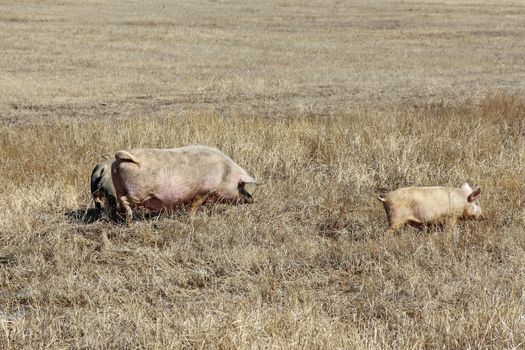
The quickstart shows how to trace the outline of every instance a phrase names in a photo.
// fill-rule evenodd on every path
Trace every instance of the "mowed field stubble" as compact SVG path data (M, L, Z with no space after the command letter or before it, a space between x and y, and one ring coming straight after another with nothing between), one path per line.
M229 349L268 348L297 349L403 349L407 348L510 349L525 347L525 183L525 2L375 1L324 2L124 1L2 1L0 10L0 349L68 348ZM88 179L95 164L120 149L143 147L174 147L197 143L219 147L261 183L247 188L256 201L249 206L208 205L189 221L187 210L151 217L139 214L129 227L93 215ZM464 181L482 186L481 204L488 221L465 222L451 228L404 229L396 235L386 235L387 219L377 195L403 186L420 185L460 186Z

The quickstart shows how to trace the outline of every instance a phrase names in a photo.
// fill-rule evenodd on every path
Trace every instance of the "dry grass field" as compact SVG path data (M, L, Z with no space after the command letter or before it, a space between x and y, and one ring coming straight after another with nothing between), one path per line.
M256 1L84 1L0 1L0 349L182 349L410 349L516 349L525 347L525 68L525 3L490 1ZM128 228L93 214L88 178L95 163L119 149L137 147L172 147L200 142L220 148L262 183L248 188L256 202L248 206L209 205L190 222L186 211L154 217L138 216ZM386 235L386 216L376 194L409 185L459 185L466 181L481 185L485 222L465 222L449 230L405 228L397 235Z

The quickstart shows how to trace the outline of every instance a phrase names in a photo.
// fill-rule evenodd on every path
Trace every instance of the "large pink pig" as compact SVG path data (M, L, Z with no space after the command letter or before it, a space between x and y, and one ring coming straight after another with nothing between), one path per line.
M378 197L383 204L388 218L389 228L389 232L394 232L406 224L416 225L417 226L425 224L446 224L451 225L462 219L472 219L479 220L484 219L478 199L481 193L481 188L479 187L472 189L467 182L459 188L445 187L408 187L399 189Z
M154 212L171 211L181 204L191 202L190 216L193 216L198 208L206 201L218 201L230 203L253 203L252 197L244 188L245 184L257 182L248 173L226 155L217 149L201 145L191 145L183 147L170 149L136 149L119 151L115 155L116 160L112 165L112 179L121 210L125 212L127 223L132 220L132 206L143 206Z

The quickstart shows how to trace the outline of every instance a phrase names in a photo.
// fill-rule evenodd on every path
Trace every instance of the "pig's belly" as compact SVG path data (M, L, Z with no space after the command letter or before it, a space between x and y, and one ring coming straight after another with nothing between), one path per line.
M431 223L438 222L445 218L454 214L453 212L445 210L441 208L429 208L421 206L414 211L414 217L416 222L423 223Z
M157 189L154 194L154 197L159 201L151 201L152 203L147 207L151 206L151 210L171 209L179 205L190 201L195 198L196 195L200 193L210 193L215 191L218 186L218 181L212 178L192 179L181 179L173 178L168 181L163 182Z

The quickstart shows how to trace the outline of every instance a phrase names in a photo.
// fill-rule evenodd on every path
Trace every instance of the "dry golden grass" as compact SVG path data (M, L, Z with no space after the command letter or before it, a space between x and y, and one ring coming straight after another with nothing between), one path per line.
M272 2L248 1L202 1L176 2L163 0L143 1L39 1L0 1L0 103L2 116L23 117L61 114L69 116L160 115L208 110L222 114L285 115L290 111L297 113L331 113L361 105L371 108L392 107L400 102L421 105L444 101L448 103L479 98L497 91L525 94L525 26L525 4L521 1L499 1L473 0L440 2L432 0L410 1L305 1L291 0Z
M0 1L0 349L72 348L227 349L269 348L298 349L392 348L523 349L525 342L525 183L525 41L525 6L520 2L461 1L279 1L274 3L235 1L62 1ZM219 147L263 184L249 188L256 202L249 206L209 205L190 223L184 210L171 216L136 219L129 228L92 215L88 178L95 163L119 149L134 147L175 147L196 142ZM405 229L397 236L385 235L387 221L376 194L407 185L459 185L465 181L482 185L482 205L489 221L464 223L448 231Z
M498 96L486 99L483 104L398 110L394 113L370 112L350 113L328 117L294 116L284 119L223 117L208 114L150 119L138 117L109 120L56 119L27 126L0 127L0 185L4 192L0 209L1 239L0 348L182 348L463 348L520 348L525 341L524 288L525 250L523 192L525 143L523 138L525 105L522 99ZM252 189L256 204L241 206L216 205L199 212L195 221L189 223L186 212L133 222L129 229L104 220L90 222L88 179L92 166L104 155L125 147L171 147L191 143L204 143L222 148L263 183ZM482 206L491 219L484 223L467 222L447 232L406 228L399 236L385 236L386 218L376 193L401 186L425 184L458 185L466 180L483 186Z

